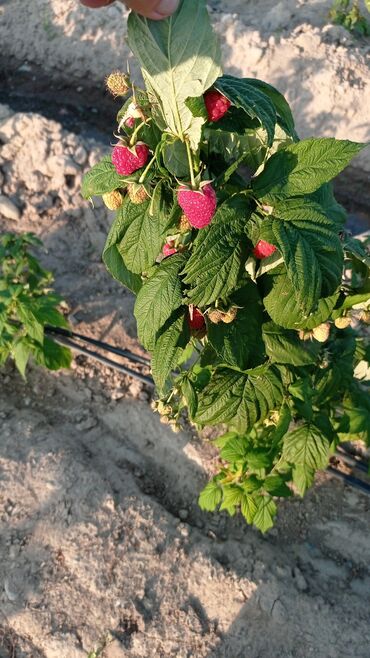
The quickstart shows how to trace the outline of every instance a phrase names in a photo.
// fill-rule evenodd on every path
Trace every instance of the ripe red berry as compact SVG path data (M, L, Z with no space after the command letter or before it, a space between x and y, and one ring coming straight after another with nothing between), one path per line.
M253 253L256 258L261 259L268 257L273 254L276 250L275 246L263 240L260 240L256 245L253 250Z
M166 243L163 247L162 252L165 258L166 257L167 257L177 253L177 249L172 246L172 244L168 243Z
M206 227L211 221L215 213L217 205L217 201L216 194L210 183L206 183L199 191L183 186L180 187L177 195L179 204L190 223L195 228L200 229Z
M189 310L188 322L190 329L195 331L199 331L205 328L205 320L203 315L199 309L197 308L193 308L191 313L191 310Z
M218 91L213 88L205 93L204 98L209 120L215 122L221 119L227 112L231 105L230 101Z
M113 148L112 157L112 162L118 174L127 176L142 168L147 162L149 155L149 148L145 143L138 142L132 149L124 144L118 144Z

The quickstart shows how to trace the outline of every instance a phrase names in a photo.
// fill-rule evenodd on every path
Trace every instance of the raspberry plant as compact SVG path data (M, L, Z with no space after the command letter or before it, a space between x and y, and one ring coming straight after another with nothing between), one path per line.
M341 25L357 36L370 36L370 24L366 17L361 12L359 4L359 0L334 0L333 4L329 12L329 17L335 25L336 24ZM370 0L365 0L365 5L370 12Z
M43 269L30 250L43 245L31 232L18 235L10 233L0 235L0 366L5 364L8 358L12 358L21 375L25 377L27 364L31 356L40 365L52 370L70 366L71 360L70 350L57 344L45 335L44 330L46 324L68 328L68 324L57 307L63 300L51 290L53 278L51 273Z
M204 1L183 0L175 16L159 23L131 14L128 25L129 43L141 66L146 90L130 83L131 95L118 113L117 145L84 177L83 196L103 195L108 205L119 205L102 257L110 274L137 295L135 310L139 338L152 357L152 370L159 398L154 406L176 432L184 421L184 409L195 427L215 426L219 437L213 442L220 449L219 470L202 492L198 501L204 510L225 509L232 515L239 510L248 522L265 531L273 525L277 498L305 493L312 484L316 470L325 468L338 442L353 437L370 441L370 408L366 382L353 377L355 368L369 359L369 349L354 325L367 318L370 295L366 247L345 232L345 212L334 198L330 182L363 148L362 144L329 138L298 140L288 102L273 86L259 80L222 75L218 42L209 23Z

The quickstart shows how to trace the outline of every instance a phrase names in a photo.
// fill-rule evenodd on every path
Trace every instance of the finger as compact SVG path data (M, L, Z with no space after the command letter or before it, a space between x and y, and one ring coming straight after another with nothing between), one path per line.
M179 4L179 0L126 0L126 4L134 11L148 18L159 20L169 16L177 10Z
M82 4L88 7L93 8L98 8L110 5L115 0L80 0Z

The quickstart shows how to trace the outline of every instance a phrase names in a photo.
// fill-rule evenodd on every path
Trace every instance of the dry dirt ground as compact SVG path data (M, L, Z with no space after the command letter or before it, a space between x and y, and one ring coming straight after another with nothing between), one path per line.
M196 504L197 493L212 470L214 456L210 447L187 434L175 435L161 424L148 405L152 392L141 384L78 356L71 371L52 375L32 367L25 384L10 365L0 373L0 658L85 658L94 650L106 658L368 658L370 642L369 610L370 588L369 499L324 474L304 501L292 500L281 506L277 526L264 537L237 520L201 513ZM97 160L103 148L90 131L76 134L37 114L15 112L0 105L0 230L34 230L44 241L43 263L55 272L57 288L69 302L72 323L77 330L139 352L132 313L133 298L109 278L99 259L111 216L98 202L93 210L78 194L83 171ZM279 2L274 14L275 2L258 2L260 25L252 2L227 3L234 15L221 13L221 3L213 2L213 18L223 37L229 71L257 58L257 33L264 34L263 54L248 74L272 80L274 68L280 67L280 89L288 89L297 108L303 100L297 91L311 88L302 74L305 62L321 56L323 81L319 84L320 68L307 69L316 90L320 88L321 110L309 103L301 127L308 132L336 133L357 125L356 139L364 139L370 128L364 114L368 107L369 71L364 67L369 47L341 33L334 39L331 27L322 33L324 2ZM70 74L74 81L87 75L97 83L125 52L115 23L123 11L114 6L106 13L89 14L87 33L81 27L85 11L68 0L26 3L14 0L1 3L0 40L4 54L29 62L43 68L45 74ZM363 182L367 165L366 159L358 162L353 176ZM304 34L310 53L291 47ZM338 61L344 62L344 94L339 87ZM342 94L342 101L333 120L333 103ZM346 77L351 66L356 74L353 85ZM55 97L63 112L63 99L60 93ZM359 104L357 113L350 107L353 99Z

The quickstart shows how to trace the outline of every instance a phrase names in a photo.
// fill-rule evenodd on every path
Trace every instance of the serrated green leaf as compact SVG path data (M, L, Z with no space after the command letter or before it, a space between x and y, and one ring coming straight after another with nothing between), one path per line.
M304 341L300 340L297 332L292 330L285 330L272 322L263 324L263 336L266 347L266 351L272 362L296 366L302 366L312 364L316 362L321 346L318 342Z
M189 178L190 175L189 170L189 165L186 148L185 144L179 140L174 140L176 141L166 143L162 152L163 161L166 168L171 174L178 178Z
M82 182L82 196L87 199L95 195L101 195L113 191L122 186L121 178L117 173L111 159L111 155L106 155L100 162L93 166L91 170L84 175Z
M274 106L269 97L260 89L254 84L250 84L249 79L241 79L228 75L224 75L216 81L215 87L231 101L233 105L244 110L251 118L257 118L267 133L268 139L267 144L272 146L275 130L276 118L276 114Z
M219 511L226 510L233 515L235 514L235 507L239 505L244 497L243 490L238 485L229 485L224 485L222 488L223 497L221 506Z
M324 369L318 369L315 373L313 383L316 393L316 405L322 405L329 401L334 399L351 384L353 377L354 364L356 345L354 334L350 331L346 332L342 331L337 334L335 342L331 344L328 367Z
M68 348L58 344L46 336L44 339L43 345L38 347L33 353L37 363L44 366L50 370L56 371L62 368L70 368L72 360L72 353Z
M160 252L164 242L164 228L168 223L169 210L164 198L157 193L152 214L152 201L149 199L139 204L132 203L128 198L123 205L122 214L126 223L126 228L122 240L118 243L117 247L128 270L136 274L140 274L147 271L155 262Z
M22 323L23 323L28 336L38 342L42 344L44 337L44 330L43 323L39 322L37 318L30 308L30 300L27 306L27 302L22 304L17 304L17 314Z
M231 463L245 460L247 452L250 447L250 443L243 437L239 436L232 436L222 448L220 452L220 455L222 459Z
M344 239L343 247L347 255L355 258L365 265L370 269L370 259L369 250L365 248L365 246L362 241L352 237L347 234Z
M253 497L249 494L245 493L242 499L241 504L241 512L247 523L252 524L254 518L257 511L257 505Z
M298 329L300 328L311 329L319 325L324 322L329 318L339 296L339 293L319 300L317 310L310 314L306 314L300 309L295 296L295 291L289 279L285 269L279 268L263 278L263 285L265 293L263 301L266 309L271 318L276 324L288 329Z
M369 390L362 390L357 386L353 386L351 390L344 400L343 409L348 419L348 432L352 441L355 438L364 440L370 446L370 401Z
M275 245L279 250L284 259L288 276L295 290L295 296L299 305L306 314L313 310L318 299L333 294L340 284L341 280L343 263L343 253L337 232L336 225L322 213L320 207L307 199L290 199L275 205L273 212L273 216L263 221L261 227L261 238Z
M168 377L173 369L177 367L180 356L188 343L190 338L190 332L186 317L185 308L181 308L176 311L173 314L161 329L152 354L151 368L153 377L157 387L162 390Z
M117 211L116 218L112 225L105 245L102 257L104 263L111 276L117 280L133 292L137 294L142 286L142 281L140 276L132 272L128 269L118 248L123 239L129 225L130 218L126 216L125 209L128 200L125 200L123 206Z
M289 104L281 93L271 85L258 79L244 78L244 81L264 93L272 102L275 108L277 114L283 122L283 126L288 130L289 134L295 137L296 136L293 116Z
M273 496L280 497L290 497L292 494L292 492L287 485L283 476L276 474L272 474L267 476L264 482L264 489Z
M195 117L185 103L191 97L200 97L210 87L220 73L220 64L221 58L218 40L211 27L204 0L199 0L196 4L190 0L182 0L176 13L168 19L160 21L152 21L131 12L128 21L128 42L131 49L140 62L150 93L155 95L156 101L163 115L165 124L173 134L182 139L186 135L189 139L194 150L198 147L201 135L201 128L205 120L201 117Z
M224 122L222 121L212 125L204 126L204 138L207 142L210 160L212 163L212 155L220 156L225 163L232 164L237 160L241 159L255 172L263 161L266 150L265 137L263 129L243 129L242 133L224 127Z
M263 311L257 286L250 281L245 286L232 296L231 302L239 307L236 318L232 323L228 324L221 322L219 324L207 323L208 329L207 334L209 342L216 352L221 363L231 365L243 370L260 365L265 359L264 346L262 338L262 329Z
M245 432L251 429L258 420L262 420L282 402L282 385L277 372L272 368L262 366L245 373L235 371L224 368L220 368L211 378L210 382L199 395L199 408L195 420L199 424L204 425L208 424L212 425L225 422L236 428L239 432Z
M192 113L194 117L202 117L206 122L208 119L208 114L203 95L198 97L190 97L186 99L185 103L188 108Z
M287 433L284 439L282 456L288 462L294 466L299 465L303 467L315 470L325 468L328 462L330 444L327 438L318 427L309 423L305 423L288 433Z
M257 509L255 514L253 518L253 525L259 529L263 534L273 527L274 523L274 518L276 514L277 510L276 505L271 496L260 496L257 500Z
M197 411L198 404L197 399L197 394L193 385L191 381L186 377L182 382L181 388L184 399L186 404L188 408L188 413L191 420L193 419Z
M333 183L326 183L309 196L313 201L319 204L321 208L330 219L335 222L338 228L342 228L347 219L347 212L336 200L333 191Z
M20 340L12 346L11 351L13 357L17 368L24 380L25 378L25 373L27 365L31 352L29 344L25 340Z
M315 469L303 464L295 464L292 471L292 476L293 482L300 496L303 497L307 491L312 485L314 482L315 473Z
M137 296L134 312L137 321L139 337L144 346L150 351L154 349L157 333L176 309L182 305L182 297L181 282L179 273L184 264L185 260L183 256L176 254L162 261L161 265L157 267L154 273L143 285Z
M262 448L258 448L254 447L253 449L247 452L246 456L246 460L248 463L248 468L254 470L258 470L270 467L272 458L269 451Z
M198 499L198 503L200 508L205 511L214 511L222 499L222 490L216 479L212 479L206 486L202 491Z
M332 138L310 138L288 146L280 150L267 161L263 171L252 181L252 186L257 198L279 198L309 194L316 191L323 184L331 180L344 169L357 154L363 149L365 145L345 140L336 140Z
M185 283L191 286L187 293L188 301L200 307L207 306L219 298L227 298L228 294L235 288L239 277L243 261L246 257L246 240L243 230L249 212L249 202L241 197L234 197L221 205L217 211L210 225L199 232L195 241L192 254L185 267Z

